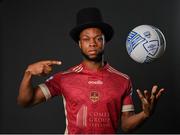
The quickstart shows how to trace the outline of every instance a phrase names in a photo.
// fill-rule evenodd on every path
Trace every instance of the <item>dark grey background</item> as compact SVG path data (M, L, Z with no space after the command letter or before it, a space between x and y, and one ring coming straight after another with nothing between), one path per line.
M52 74L58 71L64 70L81 62L81 55L78 47L69 36L68 32L75 24L75 15L78 10L85 7L90 7L94 6L100 8L103 14L105 20L114 26L115 34L111 42L108 43L105 51L108 62L117 69L129 75L132 80L134 88L134 92L133 96L137 113L140 111L140 102L135 91L138 87L142 90L146 89L150 90L153 84L157 84L166 89L165 94L160 99L154 114L148 121L135 132L138 133L180 133L180 115L179 100L180 96L179 77L180 60L179 62L180 55L179 51L180 47L179 43L180 17L180 2L177 0L152 0L148 1L142 0L48 0L0 0L1 27L0 32L0 53L1 57L0 66L1 75L0 92L0 133L64 133L65 125L64 109L61 97L57 97L47 102L32 108L23 109L16 105L16 98L18 90L24 71L29 64L40 60L53 59L62 60L63 66L56 66ZM158 60L148 64L138 64L131 59L126 52L125 43L127 35L131 29L142 24L148 24L153 25L161 29L165 36L167 41L167 48L165 54ZM45 80L47 77L37 78L33 79L35 85ZM122 133L119 128L119 133Z

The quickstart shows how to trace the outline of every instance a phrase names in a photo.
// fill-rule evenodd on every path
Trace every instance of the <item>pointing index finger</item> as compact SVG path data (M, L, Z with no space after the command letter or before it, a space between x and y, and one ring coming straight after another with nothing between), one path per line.
M51 60L51 64L54 65L61 65L63 63L60 61L53 60L52 62Z
M48 60L50 61L47 61L44 63L50 66L51 65L61 65L63 63L61 61L53 60Z

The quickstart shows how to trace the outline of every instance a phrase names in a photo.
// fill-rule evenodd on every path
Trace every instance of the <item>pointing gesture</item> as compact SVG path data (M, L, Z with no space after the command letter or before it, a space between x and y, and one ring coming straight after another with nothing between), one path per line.
M155 108L156 103L159 98L163 92L164 90L163 88L159 90L158 89L158 88L155 84L155 87L154 85L150 94L147 90L144 90L144 94L143 95L139 89L138 88L137 92L140 99L142 103L142 107L143 111L147 118L148 117L153 113L153 112Z
M61 61L51 60L45 60L47 61L42 61L34 63L28 66L28 69L27 67L26 72L29 72L33 75L37 75L42 76L40 75L45 75L49 74L52 70L52 66L55 65L61 65L62 62Z

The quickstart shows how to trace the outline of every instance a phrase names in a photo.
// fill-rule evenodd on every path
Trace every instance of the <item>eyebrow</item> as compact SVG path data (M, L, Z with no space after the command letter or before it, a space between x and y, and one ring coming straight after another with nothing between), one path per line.
M99 36L103 36L103 34L99 34L93 37L94 38L95 38ZM79 36L82 37L84 36L89 37L89 35L84 34L86 35Z

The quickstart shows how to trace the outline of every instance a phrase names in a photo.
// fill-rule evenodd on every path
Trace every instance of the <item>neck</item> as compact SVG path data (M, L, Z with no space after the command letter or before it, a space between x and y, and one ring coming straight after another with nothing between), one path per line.
M88 69L96 71L100 69L104 66L104 59L102 59L102 60L98 62L87 60L83 60L83 63Z

